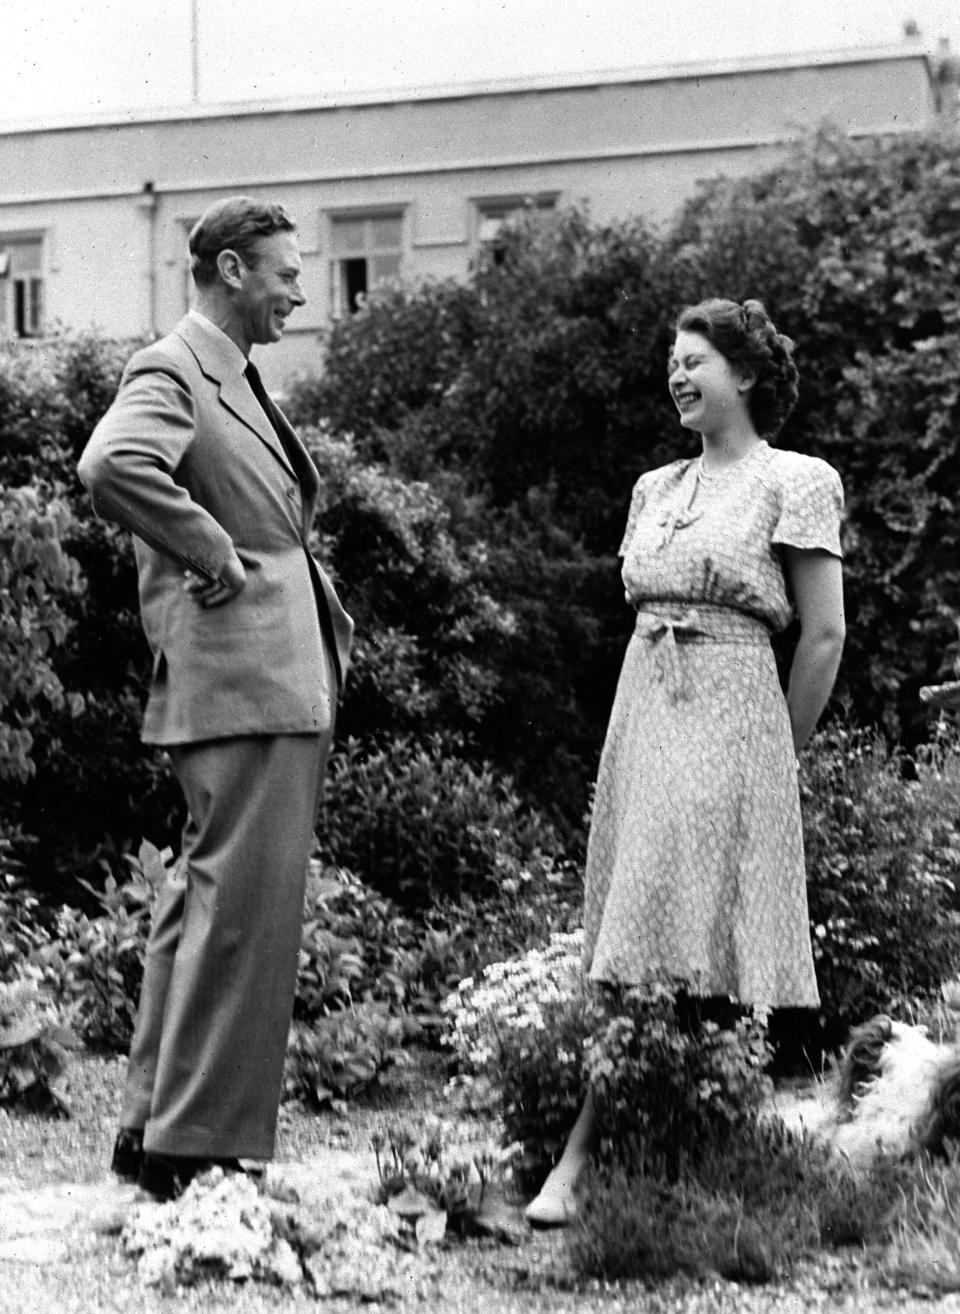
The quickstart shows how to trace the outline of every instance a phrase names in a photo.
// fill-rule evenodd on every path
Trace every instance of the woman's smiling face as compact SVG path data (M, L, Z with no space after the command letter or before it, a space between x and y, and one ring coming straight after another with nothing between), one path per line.
M681 424L685 427L704 434L718 433L749 418L748 397L754 378L741 367L729 361L702 334L681 330L677 335L668 365L668 384L671 396L678 410Z

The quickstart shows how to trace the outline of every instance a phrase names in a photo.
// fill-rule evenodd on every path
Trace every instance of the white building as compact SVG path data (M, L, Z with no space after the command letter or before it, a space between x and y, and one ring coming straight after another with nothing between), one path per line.
M317 331L382 277L464 276L475 253L508 214L525 204L545 209L584 200L597 221L640 213L653 222L665 219L704 176L744 173L769 163L791 138L827 119L852 136L902 133L928 127L956 96L955 64L908 41L899 46L792 57L742 60L337 100L193 108L65 123L41 123L0 130L0 332L34 338L55 323L122 336L164 332L183 314L189 294L185 237L194 221L212 201L238 191L281 202L299 224L308 305L290 319L284 344L261 357L269 384L276 387L292 370L317 367Z

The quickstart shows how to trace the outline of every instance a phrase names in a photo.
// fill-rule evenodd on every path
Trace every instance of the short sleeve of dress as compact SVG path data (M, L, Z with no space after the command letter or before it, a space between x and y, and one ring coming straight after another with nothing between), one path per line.
M646 482L647 476L641 476L634 485L631 500L625 531L617 555L624 558L632 540L640 514L643 508L646 496Z
M772 543L804 549L820 549L842 558L840 535L844 496L840 477L830 465L818 458L798 457L786 473L782 486L780 513L772 534Z

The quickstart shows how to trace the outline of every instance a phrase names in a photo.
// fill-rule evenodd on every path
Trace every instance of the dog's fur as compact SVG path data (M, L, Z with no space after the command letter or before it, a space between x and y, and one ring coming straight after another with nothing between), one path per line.
M944 1139L957 1134L960 1127L950 1127L951 1118L941 1095L946 1077L950 1074L954 1090L960 1086L960 1057L954 1045L941 1046L931 1041L922 1028L900 1023L881 1015L853 1031L839 1068L836 1115L820 1129L834 1147L855 1163L866 1164L879 1154L902 1156L922 1147L941 1151Z

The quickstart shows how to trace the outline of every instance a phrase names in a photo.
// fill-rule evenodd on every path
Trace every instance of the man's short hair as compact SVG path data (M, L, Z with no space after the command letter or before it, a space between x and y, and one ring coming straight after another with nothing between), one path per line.
M218 276L217 258L222 251L231 250L237 253L250 268L256 267L258 256L256 245L259 239L280 232L295 231L295 225L279 204L262 202L246 196L234 196L216 203L207 210L194 226L189 237L192 276L197 286L211 286Z

